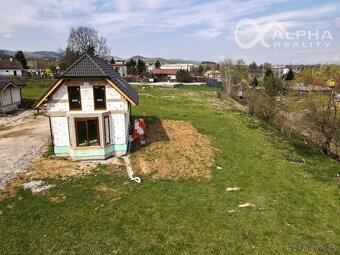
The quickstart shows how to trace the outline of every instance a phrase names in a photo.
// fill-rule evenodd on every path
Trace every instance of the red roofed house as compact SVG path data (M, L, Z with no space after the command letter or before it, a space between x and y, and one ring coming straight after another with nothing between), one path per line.
M23 67L21 63L17 60L10 58L11 59L7 60L0 59L0 76L22 76L22 71Z
M153 74L155 78L155 81L176 81L176 74L178 70L179 69L155 69L151 71L151 74Z

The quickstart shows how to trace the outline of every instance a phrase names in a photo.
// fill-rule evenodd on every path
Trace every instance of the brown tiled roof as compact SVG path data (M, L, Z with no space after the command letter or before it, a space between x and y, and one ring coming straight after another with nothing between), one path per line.
M176 73L180 70L176 69L155 69L150 72L153 74L159 74L172 75L176 75Z
M11 60L6 60L0 59L0 69L23 69L22 65L18 60L14 60L10 61Z

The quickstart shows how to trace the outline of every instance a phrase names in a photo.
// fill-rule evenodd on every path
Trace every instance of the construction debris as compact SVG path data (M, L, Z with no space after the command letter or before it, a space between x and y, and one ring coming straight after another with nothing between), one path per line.
M240 188L236 186L234 187L230 187L226 188L226 191L229 191L227 192L231 191L235 191L240 190Z
M36 193L44 191L56 186L57 185L49 185L45 184L45 182L41 180L36 180L38 181L31 181L23 184L22 187L25 189L29 189L33 192L31 193Z
M247 202L248 203L238 205L238 207L242 208L249 207L253 207L256 205L251 204Z

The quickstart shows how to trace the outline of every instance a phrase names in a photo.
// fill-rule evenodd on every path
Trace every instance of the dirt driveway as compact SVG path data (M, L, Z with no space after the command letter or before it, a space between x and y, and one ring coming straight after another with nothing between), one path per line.
M48 140L50 132L48 118L41 115L34 117L33 114L34 113L31 109L30 111L24 111L12 116L4 116L0 117L0 189L4 188L8 182L12 179L19 173L26 170L30 163L36 159L43 152Z

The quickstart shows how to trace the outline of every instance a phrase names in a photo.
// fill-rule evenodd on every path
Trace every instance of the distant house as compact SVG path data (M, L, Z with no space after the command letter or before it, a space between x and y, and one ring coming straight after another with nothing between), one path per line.
M22 71L23 67L21 63L17 60L10 58L11 59L7 60L0 59L0 76L22 76Z
M218 70L209 70L205 72L204 75L206 78L214 80L221 81L221 72Z
M155 79L155 81L163 82L166 81L176 81L176 76L178 69L155 69L151 71L151 74L153 74Z
M321 93L324 92L328 92L332 91L332 88L327 86L320 86L312 85L306 86L302 83L297 83L294 89L295 91L300 92L317 92Z
M129 141L129 134L131 105L138 105L138 92L105 61L97 57L86 54L81 57L66 70L61 75L59 79L42 97L37 103L36 108L40 108L46 103L47 113L50 119L53 147L55 155L63 157L67 156L76 159L105 159L112 156L118 156L126 154Z
M127 75L127 66L125 62L123 61L121 62L116 62L113 64L109 63L110 66L122 76L123 76L123 77Z
M20 81L17 80L4 77L0 77L0 112L3 113L9 112L17 109L17 107L21 102L21 89L26 85Z
M186 70L191 71L195 68L199 66L195 64L183 63L176 63L174 64L165 64L161 65L160 69L169 69Z

